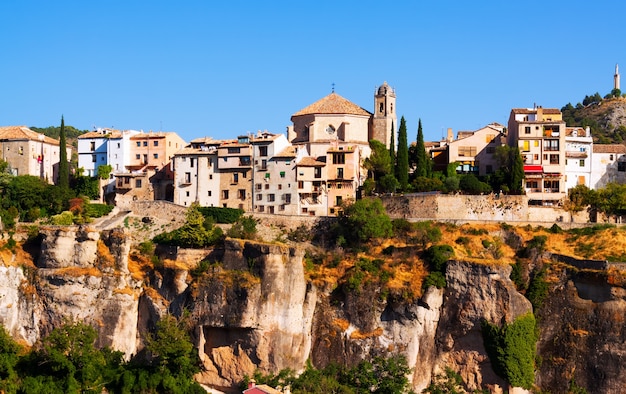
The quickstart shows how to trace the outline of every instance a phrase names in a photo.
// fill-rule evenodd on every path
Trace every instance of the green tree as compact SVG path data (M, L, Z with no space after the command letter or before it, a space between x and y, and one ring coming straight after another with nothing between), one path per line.
M112 171L112 166L108 164L104 165L102 165L98 166L97 175L99 179L104 180L109 179L110 175Z
M19 358L21 350L20 346L16 343L3 326L0 325L0 392L15 393L17 390L19 382L19 377L16 368Z
M430 160L426 152L425 147L423 131L422 126L421 119L419 119L417 136L414 161L416 166L415 168L414 175L416 177L429 177L431 170Z
M167 315L157 322L156 331L147 337L146 342L146 348L153 357L152 363L161 373L166 371L175 376L180 376L192 379L194 374L200 371L199 362L199 357L188 333L185 329L182 322L170 315Z
M186 212L186 221L183 226L168 233L162 233L153 238L153 242L160 244L175 245L183 247L198 248L212 245L220 241L223 236L222 230L218 227L214 226L214 220L210 217L206 218L202 213L198 204L194 202Z
M398 135L398 143L396 160L395 175L400 185L401 190L406 191L408 188L409 167L408 150L408 144L406 122L402 115Z
M59 171L58 186L63 189L69 189L69 163L67 155L67 147L66 136L65 132L64 119L62 115L61 123L59 139Z
M523 165L523 161L518 147L514 147L511 151L511 174L509 186L510 191L515 194L523 194L524 170Z
M368 142L371 149L370 156L364 160L364 166L372 175L375 180L378 180L392 171L392 164L390 156L384 144L379 141L373 139Z
M355 203L346 206L340 219L340 223L343 237L353 244L359 244L375 238L384 238L392 236L392 224L390 219L387 215L380 199L376 198L367 198L356 201Z

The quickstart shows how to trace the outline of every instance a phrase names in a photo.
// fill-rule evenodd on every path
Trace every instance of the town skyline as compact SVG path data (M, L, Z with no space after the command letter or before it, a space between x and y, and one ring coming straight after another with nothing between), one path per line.
M159 2L81 4L29 1L2 3L0 13L4 16L0 34L11 39L2 41L0 47L7 60L0 67L3 77L2 124L40 127L57 126L63 114L67 124L86 131L99 127L176 132L187 141L206 135L220 140L260 130L284 134L293 114L333 91L373 113L372 92L385 81L397 91L398 115L406 118L409 140L415 140L418 120L422 120L426 140L441 140L449 127L456 131L474 130L493 122L506 123L511 108L541 106L557 108L582 101L584 96L598 92L603 96L612 89L614 65L626 62L619 52L619 35L604 33L601 40L589 31L595 26L608 26L607 15L622 15L626 5L600 1L591 9L579 1L526 4L528 8L540 8L542 12L518 13L514 5L484 2L479 5L417 4L406 2L383 6L374 2L319 3L305 13L291 4L208 4L193 1L182 6ZM564 31L572 32L570 39L562 39ZM19 28L27 22L29 29Z

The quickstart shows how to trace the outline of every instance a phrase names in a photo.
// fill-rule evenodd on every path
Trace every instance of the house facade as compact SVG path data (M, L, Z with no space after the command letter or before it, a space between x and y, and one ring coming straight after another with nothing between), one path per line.
M504 126L497 123L493 123L475 131L458 131L456 140L448 141L446 147L448 163L458 163L457 173L472 173L479 176L482 176L494 173L498 168L499 164L495 155L497 147L506 144L506 137L504 133Z
M191 141L189 145L176 153L172 160L172 166L174 173L174 203L181 205L188 206L195 202L202 206L215 207L219 206L219 196L220 174L217 168L217 147L226 141L220 140L214 140L210 138L200 138Z
M559 109L536 107L532 108L516 108L511 111L508 123L508 132L507 137L508 145L519 148L524 163L525 185L525 191L529 198L529 203L533 205L556 205L566 195L565 172L565 134L566 126Z
M221 207L241 209L248 212L252 210L252 148L250 144L250 137L241 135L238 139L226 142L217 147L217 168L220 173L219 180L219 203Z
M589 128L575 127L567 127L565 134L565 189L568 191L578 185L583 185L591 189L592 160L593 148L593 140Z
M626 183L626 146L619 144L593 144L591 164L590 187L594 189L604 188L609 183L618 183L622 184Z
M60 157L60 152L59 141L34 131L25 126L5 126L0 128L0 149L2 149L2 159L8 163L11 168L13 175L29 175L38 177L52 184L57 182ZM67 158L71 157L71 148L66 148Z

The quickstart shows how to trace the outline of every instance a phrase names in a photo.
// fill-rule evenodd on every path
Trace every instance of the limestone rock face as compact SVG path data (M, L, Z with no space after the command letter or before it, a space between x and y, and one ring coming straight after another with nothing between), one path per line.
M509 277L511 270L511 266L489 266L457 261L449 261L447 267L446 275L447 285L442 316L437 329L436 338L438 359L433 367L436 372L442 372L448 366L460 374L470 390L477 390L483 385L506 387L506 383L494 373L485 350L482 337L481 323L484 319L491 324L511 323L518 317L532 311L532 305L523 295L518 292Z
M24 268L13 266L0 266L0 321L8 332L15 338L25 342L31 346L40 338L40 328L38 324L41 318L43 310L43 305L39 299L34 286L24 273Z

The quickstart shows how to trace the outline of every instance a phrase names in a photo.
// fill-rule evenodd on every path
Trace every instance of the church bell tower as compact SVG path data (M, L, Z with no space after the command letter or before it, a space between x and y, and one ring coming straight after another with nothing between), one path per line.
M398 126L396 112L396 97L395 90L390 87L385 81L381 86L376 89L374 111L370 139L375 139L385 144L388 149L389 147L392 133L394 133Z

